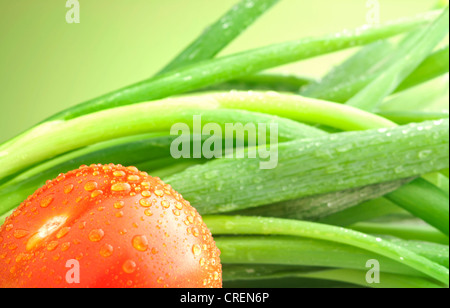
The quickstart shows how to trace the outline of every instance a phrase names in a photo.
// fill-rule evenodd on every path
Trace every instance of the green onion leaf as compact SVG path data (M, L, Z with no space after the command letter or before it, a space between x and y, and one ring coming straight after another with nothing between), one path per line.
M219 20L209 27L194 41L172 61L160 71L159 75L178 68L204 60L211 59L217 54L270 8L280 0L243 0L234 6L223 16Z

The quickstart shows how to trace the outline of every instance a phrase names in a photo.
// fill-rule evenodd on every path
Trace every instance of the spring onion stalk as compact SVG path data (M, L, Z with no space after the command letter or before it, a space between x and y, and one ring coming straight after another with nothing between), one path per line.
M346 189L420 175L427 169L438 170L445 168L448 164L448 119L444 121L416 124L388 129L343 133L317 138L311 141L303 140L284 143L277 146L278 154L277 168L270 170L259 169L260 159L237 159L215 160L201 166L193 167L166 180L203 213L214 213L231 211ZM224 172L226 170L236 170L232 173ZM433 155L424 155L432 151ZM447 217L441 217L444 221Z
M449 245L449 237L436 229L427 225L422 224L418 225L419 224L391 223L369 222L359 222L348 226L348 228L364 233L380 235L390 235L401 239L427 242L445 245Z
M407 185L403 186L397 190L386 195L386 198L396 203L402 204L402 207L414 215L419 216L424 220L448 236L449 234L449 197L444 192L434 185L423 179L419 179ZM431 190L435 191L432 193L427 193Z
M265 282L270 286L278 286L287 280L286 286L290 287L298 285L298 280L305 281L301 286L305 286L309 288L314 285L314 281L318 279L320 284L319 287L327 287L330 281L345 282L351 283L352 287L359 286L374 288L442 288L442 285L435 283L428 279L405 275L386 273L382 274L382 279L377 283L370 284L366 281L367 269L363 271L350 269L331 269L316 267L294 266L270 265L252 265L224 264L224 285L232 287L240 283L243 284L260 285ZM342 284L336 287L343 288Z
M349 99L374 79L381 69L385 67L387 60L392 52L395 51L394 44L387 40L380 40L365 46L345 61L333 68L321 79L306 86L300 91L301 95L326 100L343 103Z
M444 74L448 73L449 67L449 46L440 49L433 53L424 60L418 68L397 87L396 91L402 91L406 89L410 88Z
M445 175L439 172L434 172L436 173L422 175L422 178L433 184L441 190L448 196L450 195L449 188L449 178Z
M438 112L448 114L449 108L448 104L449 82L449 75L448 74L417 86L410 89L391 96L384 101L376 110L377 113L394 112Z
M237 234L233 236L215 236L215 241L218 247L221 251L221 262L224 264L268 264L299 266L328 267L334 267L365 270L367 261L376 258L383 266L383 272L398 274L404 274L412 276L427 277L426 275L413 269L390 258L356 247L335 242L291 236L241 236ZM330 255L330 251L333 251L333 255Z
M390 37L416 29L421 26L426 25L436 17L436 11L378 26L364 26L352 31L347 30L318 38L308 38L295 41L277 44L211 60L207 60L197 64L173 70L165 74L142 81L94 99L61 112L53 116L45 121L71 119L97 111L118 106L162 98L202 88L262 71L267 69L333 52L360 45L368 44L377 40Z
M235 92L194 95L126 106L110 109L67 121L54 121L42 124L17 138L0 147L0 166L5 169L0 172L0 179L19 171L33 164L63 153L95 143L134 134L168 131L174 123L186 123L192 125L193 115L202 115L202 121L207 122L222 123L233 122L249 123L249 118L256 123L266 123L275 116L290 118L297 121L318 123L348 130L353 130L395 126L395 124L378 116L348 106L311 99L295 95L281 94L273 92ZM285 127L286 138L301 137L299 129ZM230 110L226 112L220 108L231 109L240 109L273 114L269 115L251 115L243 111ZM44 148L40 146L44 141L51 144ZM128 118L134 118L133 123L129 122ZM14 158L7 153L15 153ZM287 120L277 119L286 123ZM312 127L307 133L313 132ZM102 126L96 125L102 122Z
M378 198L371 200L367 201L355 206L319 219L318 222L326 224L341 226L348 226L358 222L362 222L372 220L377 218L394 214L402 214L407 213L406 211L394 203L390 201L385 198Z
M413 240L414 241L407 241L400 239L394 238L390 235L383 237L397 245L401 246L429 259L430 260L447 268L449 268L449 248L448 244L446 245L439 244Z
M265 264L224 264L223 279L225 281L248 280L259 279L256 277L261 277L262 280L270 276L274 278L277 277L281 278L288 274L292 272L301 273L305 273L326 270L330 268L326 267L319 267L296 265ZM254 236L255 238L258 236ZM281 238L283 237L279 236Z
M417 31L412 35L407 38L395 55L396 63L390 67L360 92L349 100L345 104L366 110L374 110L382 101L386 97L392 93L420 64L445 37L448 33L449 29L449 10L447 7L439 18L434 22L425 28Z
M275 217L295 219L313 221L317 221L323 219L328 216L338 213L369 200L376 199L396 190L412 180L410 179L402 179L397 181L370 185L368 186L360 187L323 194L315 195L308 197L294 200L290 200L243 210L226 214L232 214L250 216L258 216Z
M363 249L394 260L401 264L406 265L444 284L448 285L449 277L449 270L442 266L407 249L388 241L351 230L322 224L293 220L274 218L248 217L238 216L209 216L204 219L213 234L219 235L223 234L256 235L280 235L295 236L335 242Z
M403 275L394 275L387 273L383 275L383 281L379 283L368 283L365 276L368 272L363 271L343 269L334 269L325 271L310 273L301 273L294 276L298 277L333 280L341 282L347 282L362 286L373 288L442 288L442 286L429 280Z
M135 119L133 124L138 126L141 132L147 132L151 129L145 124L149 122L155 127L168 129L171 124L181 121L179 108L186 110L198 108L199 111L217 108L240 108L248 110L259 110L284 116L287 112L294 120L319 121L326 124L348 129L363 129L375 127L388 127L394 124L372 114L339 104L330 103L304 98L294 95L279 95L272 92L230 92L226 93L210 94L161 101L124 107L128 111L116 110L102 112L103 116L95 114L86 120L99 132L88 131L80 126L75 129L68 129L72 133L60 132L60 136L65 140L76 131L99 139L75 146L80 149L58 157L35 167L9 181L9 189L2 187L3 204L5 208L11 208L15 206L46 181L66 169L91 162L108 161L136 164L145 159L155 159L156 156L149 157L146 153L151 149L152 155L165 151L165 156L169 153L167 149L172 138L167 137L160 137L165 143L164 148L154 148L151 140L146 141L149 135L127 137L106 141L110 138L115 138L135 127L130 126L124 114ZM292 138L313 137L323 133L317 130L289 122L285 129L286 137ZM17 147L23 149L22 145L30 146L31 142L36 142L36 147L46 150L39 146L38 138L42 138L48 143L48 131L44 128L39 128L32 131L28 138L22 137L22 140L16 140ZM162 125L151 121L170 109L179 116L170 119ZM102 122L114 124L116 130L110 137L106 138L104 128L96 125L100 118ZM70 121L53 123L49 132L57 133L60 127L70 123ZM58 149L63 144L57 143L51 149L63 154L73 147ZM236 119L235 113L229 113L232 118L226 119L225 113L221 112L222 122L231 122ZM76 137L72 135L68 140L79 141L83 140L82 134ZM251 120L256 122L258 117L246 117L243 123L247 123ZM36 157L38 150L34 150L27 156ZM141 117L142 122L136 121L136 114ZM56 153L50 153L45 156L49 158ZM3 146L3 148L10 150L10 146ZM154 145L160 147L160 141ZM94 145L89 145L95 142L101 142ZM129 134L137 132L132 130ZM88 144L87 148L81 147ZM78 121L85 119L81 117Z
M363 48L345 62L334 68L320 80L306 84L301 90L300 93L305 96L330 101L344 103L377 78L382 73L388 69L395 62L392 58L392 54L395 50L393 43L389 41L378 41ZM445 74L448 73L448 46L431 54L395 89L393 93L397 93L411 88Z
M286 277L288 278L274 279L264 279L246 280L224 281L223 286L225 288L248 288L248 286L252 286L254 288L353 288L357 289L362 287L357 285L349 283L330 280L315 279L305 278L294 278Z
M416 123L421 122L432 120L437 120L445 118L449 118L449 114L448 111L432 111L426 112L428 111L411 111L380 111L376 113L376 114L392 121L400 125L416 122Z
M158 75L168 72L177 68L212 58L215 56L225 47L252 24L264 13L280 0L242 0L232 8L216 22L210 26L194 41L174 59L159 72Z
M278 123L279 140L289 140L301 135L303 130L306 137L311 132L317 132L317 129L292 121L265 114L261 114L242 110L221 110L219 105L215 102L208 101L208 97L198 101L194 98L181 99L139 104L106 110L68 121L60 121L50 122L36 128L12 143L1 147L4 153L0 160L0 166L5 167L4 171L0 172L0 178L10 175L34 164L50 158L94 143L132 135L145 133L170 131L173 124L180 123L187 123L192 129L194 116L200 116L203 123L218 123L224 132L224 124L236 121L242 123L264 123L268 125L272 123ZM46 148L41 147L42 142L46 143ZM14 156L5 153L15 153ZM12 160L16 162L12 165L10 164ZM128 120L132 118L132 123ZM101 127L98 123L102 123Z
M287 74L263 73L265 74L259 74L246 76L219 84L201 89L201 91L229 91L231 90L246 91L250 90L255 91L269 91L284 92L297 93L302 88L314 81L312 78L298 76Z

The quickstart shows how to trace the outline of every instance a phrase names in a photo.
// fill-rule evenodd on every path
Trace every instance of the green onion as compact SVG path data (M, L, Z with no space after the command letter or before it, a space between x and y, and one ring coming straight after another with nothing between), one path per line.
M380 104L382 100L394 91L406 77L410 75L439 43L447 34L449 30L449 9L447 7L439 18L433 23L427 27L418 31L409 37L403 42L401 47L395 55L396 63L384 72L365 88L349 100L346 104L366 110L373 110Z
M322 240L326 240L348 245L363 249L391 259L418 271L440 282L448 285L449 275L448 269L403 247L396 245L391 242L351 230L332 226L308 222L275 218L248 217L230 216L209 216L204 219L213 234L219 235L222 234L280 235L297 236Z
M344 62L330 71L327 75L320 80L315 82L310 82L304 86L300 92L304 96L336 102L344 103L354 96L393 64L392 54L395 50L394 45L389 41L378 41L363 48L354 55ZM415 86L433 79L448 72L448 46L439 50L429 56L395 89L394 94L411 88Z
M413 240L417 241L435 243L445 245L449 245L449 238L442 233L435 229L422 223L421 224L413 223L409 224L402 222L398 223L364 222L358 222L358 223L348 226L348 228L365 233L381 235L388 235L407 240Z
M403 179L398 181L376 184L328 193L292 200L241 210L233 213L238 215L275 217L314 221L320 220L326 217L343 211L347 209L360 204L365 201L374 199L385 195L400 188L412 179Z
M305 59L348 48L367 44L377 40L394 36L411 30L426 24L436 16L435 11L431 13L378 26L367 26L350 31L344 31L318 38L310 38L272 45L216 59L203 61L200 63L179 69L173 70L165 74L135 84L110 93L61 112L47 120L72 119L86 114L105 109L139 102L163 98L168 96L190 91L255 73L274 67Z
M448 120L435 122L431 122L387 129L335 134L327 137L320 137L310 141L306 140L294 141L278 145L278 167L272 170L260 170L258 159L238 159L216 160L203 165L190 168L165 180L181 192L201 212L206 214L231 211L319 194L336 191L409 177L445 168L448 164ZM231 174L225 170L235 170Z
M265 12L280 0L243 0L234 6L223 16L215 23L206 29L203 33L172 61L161 70L160 74L162 74L180 67L195 63L204 60L211 59L248 27Z
M422 179L420 179L402 187L397 190L386 195L386 198L397 203L401 203L403 208L404 208L414 215L421 217L425 221L432 225L448 236L449 234L449 220L446 218L449 217L449 198L447 194L432 184ZM426 155L427 152L422 152L422 155ZM434 193L429 193L430 190L434 190Z
M371 200L362 203L358 205L330 215L325 217L318 220L318 222L328 224L342 226L348 226L358 222L362 222L371 220L390 215L400 214L404 214L406 212L401 207L390 201L385 198L379 198Z
M387 273L402 274L413 276L427 277L407 266L396 261L378 254L356 247L328 241L291 236L237 236L216 236L215 241L221 251L221 261L225 264L271 264L297 266L334 267L364 270L367 261L376 258L383 267L383 272ZM334 254L330 257L330 251Z
M433 53L424 60L418 68L397 87L396 91L402 91L427 81L444 74L448 73L449 67L449 45L444 48L440 49Z
M346 285L329 285L329 281L346 282L351 284L351 287L359 286L373 288L440 288L443 286L427 279L407 275L384 273L378 284L369 284L366 280L367 270L339 269L332 269L300 266L260 265L246 265L224 264L224 285L231 287L238 285L250 285L263 286L267 284L268 287L303 287L310 288L315 286L315 279L320 279L318 287L349 287ZM286 285L279 285L286 282Z

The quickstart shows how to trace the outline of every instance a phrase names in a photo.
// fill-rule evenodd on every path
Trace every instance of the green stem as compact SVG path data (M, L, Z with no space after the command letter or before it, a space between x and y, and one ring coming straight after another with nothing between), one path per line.
M243 0L234 6L216 22L210 26L194 41L173 60L160 71L158 75L165 73L178 68L212 58L244 31L252 24L264 13L280 0Z
M377 78L366 87L348 101L345 104L366 110L374 110L388 95L392 94L402 81L406 79L424 60L448 33L449 23L449 10L447 7L439 18L429 26L424 29L419 30L411 35L403 42L393 58L397 62L381 73Z
M318 220L318 222L326 224L341 226L348 226L358 222L366 221L388 215L402 213L407 213L403 209L394 203L384 198L378 198L371 200L367 201L355 206L328 216Z
M398 275L386 273L382 273L380 279L380 283L368 283L366 279L367 271L363 271L344 269L336 269L332 270L309 273L305 273L293 274L297 277L321 279L352 283L357 285L374 288L425 288L442 288L442 285L437 284L426 279L402 275Z
M196 64L171 71L167 73L135 84L110 93L61 112L51 117L46 121L74 118L108 108L163 98L172 95L184 93L262 71L271 68L333 52L360 45L364 45L380 39L391 37L417 28L427 24L436 16L436 11L431 13L378 26L366 26L350 31L345 31L317 38L308 38L295 41L277 44L211 60L207 60Z
M243 264L252 265L256 264L302 266L326 267L327 268L333 267L364 270L368 260L377 259L383 267L383 272L398 274L404 274L412 276L425 277L427 276L393 260L363 249L330 241L288 236L240 236L237 235L233 236L214 236L217 247L221 250L221 264ZM333 254L331 258L330 254L331 250Z
M312 79L288 74L284 75L271 73L273 74L263 74L251 75L228 81L227 82L201 89L201 91L225 91L234 90L243 91L247 90L256 91L271 91L284 92L297 93L300 89L313 81Z
M185 123L192 127L193 115L202 115L202 121L223 124L230 122L248 123L250 118L255 123L267 123L275 118L271 115L257 115L242 111L231 110L225 111L220 109L234 108L269 113L279 116L288 115L296 120L304 119L309 122L316 122L345 129L365 129L373 127L391 127L395 124L378 116L347 106L310 99L294 95L254 92L227 92L183 97L119 107L98 112L67 121L53 121L42 124L16 139L0 147L0 179L34 164L57 155L95 143L125 136L153 132L169 131L174 123ZM280 139L283 138L283 127L287 127L284 133L286 138L294 139L302 136L301 130L305 129L303 136L310 136L316 130L291 123L288 125L279 127ZM288 120L276 119L281 124ZM41 146L45 143L46 147Z
M449 280L449 271L448 269L412 252L409 250L396 245L390 242L351 230L332 226L308 222L273 218L246 217L232 216L211 216L203 218L213 234L238 234L243 235L247 234L258 235L281 235L296 236L331 241L356 247L367 250L391 259L408 266L433 278L447 285Z
M330 135L309 140L292 141L272 146L272 153L279 153L271 161L276 168L260 168L268 160L263 158L249 159L232 158L215 160L202 165L190 168L165 180L181 193L202 213L222 213L284 201L291 200L379 183L417 176L421 174L442 169L448 165L448 121L442 121L378 130L369 130L361 132L349 132ZM442 216L442 221L449 217Z
M416 69L413 73L409 76L397 87L396 92L404 91L406 89L410 88L444 74L449 72L449 45L443 48L436 51L426 58Z
M407 110L405 111L380 111L376 113L376 114L392 121L400 125L402 125L415 122L415 123L427 121L432 120L437 120L445 118L449 118L449 114L448 111L440 111L442 112L434 111L435 112L413 111Z
M398 204L401 204L404 209L416 216L421 218L426 222L435 227L446 235L449 236L449 197L441 190L434 185L423 179L418 179L407 185L403 186L397 190L386 195L386 198ZM432 191L434 193L428 193Z
M364 222L360 222L349 226L348 228L364 233L380 235L388 235L397 237L406 240L410 240L423 241L435 243L445 245L449 245L449 237L445 235L441 232L434 228L430 227L426 225L412 225L398 224L386 223Z

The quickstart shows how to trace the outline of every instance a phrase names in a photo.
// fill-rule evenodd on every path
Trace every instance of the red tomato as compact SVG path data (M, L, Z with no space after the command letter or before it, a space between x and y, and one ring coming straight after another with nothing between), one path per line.
M119 165L93 165L82 167L50 181L31 196L9 217L0 229L0 287L90 287L94 288L115 287L158 287L181 288L222 287L220 253L207 227L196 210L166 183L132 167L126 168Z

